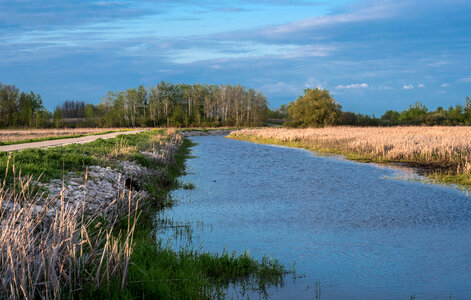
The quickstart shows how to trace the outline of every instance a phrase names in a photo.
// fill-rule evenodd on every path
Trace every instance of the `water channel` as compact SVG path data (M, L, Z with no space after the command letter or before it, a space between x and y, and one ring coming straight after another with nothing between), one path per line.
M176 190L172 195L177 201L173 208L164 210L161 216L182 224L190 224L194 230L192 240L193 247L219 253L224 249L241 253L247 251L257 259L265 255L277 258L285 265L292 266L294 262L298 278L294 281L288 274L284 288L270 290L270 299L314 299L317 287L321 286L321 299L409 299L412 295L419 299L467 299L471 298L471 197L464 192L451 187L435 185L407 179L411 176L410 171L371 164L356 163L333 156L321 156L304 150L237 141L218 136L190 137L197 145L192 148L193 158L187 161L188 175L181 177L182 181L194 184L195 190ZM161 238L171 241L171 229L158 233ZM175 240L173 245L180 248L182 242Z

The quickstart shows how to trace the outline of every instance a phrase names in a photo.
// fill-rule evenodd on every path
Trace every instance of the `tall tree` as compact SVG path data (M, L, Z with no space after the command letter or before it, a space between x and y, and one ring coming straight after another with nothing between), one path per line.
M329 91L325 89L304 89L304 95L297 98L295 102L291 102L288 107L288 114L291 126L310 127L322 127L328 125L334 125L339 123L341 115L341 107L330 95Z
M53 116L54 124L55 128L59 128L61 126L62 120L62 112L59 106L58 108L58 105L54 111Z

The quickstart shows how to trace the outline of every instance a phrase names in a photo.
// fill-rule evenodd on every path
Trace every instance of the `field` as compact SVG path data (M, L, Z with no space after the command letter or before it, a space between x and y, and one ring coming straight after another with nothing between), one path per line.
M292 129L277 128L269 129L246 129L233 132L228 136L232 138L270 144L279 144L305 148L321 152L330 152L343 154L349 159L363 161L382 162L403 163L420 168L425 174L445 182L452 182L467 185L471 185L471 127L455 127L332 127L326 128Z
M101 128L74 128L72 129L35 129L27 130L29 129L11 130L0 130L0 145L12 144L30 142L46 140L53 139L58 139L88 135L112 132L126 130L122 128L109 128L105 129Z

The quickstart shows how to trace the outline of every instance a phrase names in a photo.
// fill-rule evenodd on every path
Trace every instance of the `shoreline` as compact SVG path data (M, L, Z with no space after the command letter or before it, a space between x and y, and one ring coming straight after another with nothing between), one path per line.
M281 284L287 271L276 259L257 260L246 254L200 252L193 249L172 250L163 246L156 233L159 225L154 218L157 211L172 205L170 190L184 187L178 178L185 173L185 160L190 157L190 147L194 144L173 129L146 131L135 135L123 135L117 138L46 149L29 149L2 156L7 170L11 170L3 183L0 208L2 234L0 238L0 256L6 263L0 274L5 279L0 288L0 296L15 299L26 297L95 299L100 298L132 299L149 298L221 298L229 284L246 284L250 279L254 289L263 291L266 286ZM17 170L25 167L21 178L16 179L15 164ZM37 154L43 159L42 164L38 164ZM45 176L39 178L35 177L39 171ZM29 161L37 162L30 166Z
M246 136L238 135L237 136L229 134L226 138L236 140L269 145L276 145L304 149L313 152L327 154L335 154L340 156L344 159L361 163L373 163L388 166L397 166L401 167L412 168L417 175L422 176L431 180L431 183L438 184L456 185L465 189L471 189L471 176L463 174L446 174L443 172L450 172L449 167L436 163L412 161L404 161L386 160L351 152L344 152L332 149L319 148L301 141L293 142L285 142L272 139L267 139L253 136L253 135Z
M193 131L180 131L180 133L183 137L202 136L221 135L226 135L230 134L230 133L235 130L197 130Z

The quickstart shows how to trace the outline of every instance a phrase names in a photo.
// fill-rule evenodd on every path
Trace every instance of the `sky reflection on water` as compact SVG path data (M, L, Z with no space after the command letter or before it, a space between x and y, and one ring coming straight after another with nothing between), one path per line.
M178 203L171 209L165 210L161 216L185 224L193 224L193 247L219 252L224 249L240 252L248 251L255 257L272 256L289 266L296 262L297 275L306 275L294 282L288 277L286 287L270 294L272 299L314 299L316 282L322 285L322 299L407 299L411 296L421 299L439 298L466 299L471 298L471 198L465 193L449 187L427 184L412 180L398 180L394 178L411 176L403 169L379 167L373 164L361 164L333 157L316 156L304 150L255 144L226 139L221 136L191 137L198 145L192 148L192 154L197 157L187 161L188 174L181 180L195 184L195 190L179 190L172 193ZM160 238L169 239L171 231L159 232ZM176 248L183 243L174 241Z

